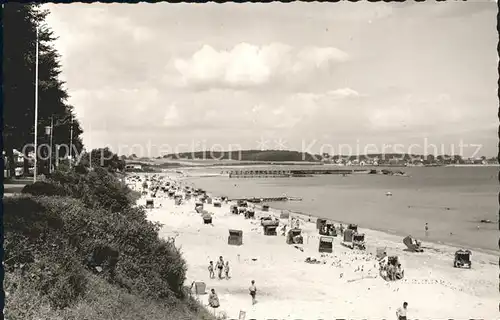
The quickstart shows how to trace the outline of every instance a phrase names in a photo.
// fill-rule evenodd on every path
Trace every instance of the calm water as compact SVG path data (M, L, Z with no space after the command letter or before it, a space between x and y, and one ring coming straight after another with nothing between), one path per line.
M443 167L431 168L413 167L411 168L398 168L408 173L411 177L404 177L360 174L343 177L338 175L325 175L307 178L241 179L231 179L227 177L214 177L192 178L191 183L217 194L232 197L269 197L286 195L296 197L302 197L302 201L279 202L269 204L273 207L301 212L338 221L357 223L363 227L404 235L410 234L425 240L424 224L429 223L429 235L427 240L489 250L498 250L498 214L499 210L498 199L499 186L497 178L498 167ZM478 223L482 219L489 219L495 223L490 224ZM220 172L220 169L202 169L205 171ZM385 196L388 191L392 193L392 197Z

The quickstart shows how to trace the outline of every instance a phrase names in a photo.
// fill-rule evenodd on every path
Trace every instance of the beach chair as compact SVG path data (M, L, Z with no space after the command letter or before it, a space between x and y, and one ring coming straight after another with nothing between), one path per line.
M303 244L303 238L301 234L301 229L295 228L288 230L286 241L287 244Z
M204 224L212 224L212 215L210 213L206 212L204 212L202 218L203 216L203 220Z
M245 218L246 216L246 211L247 211L245 207L238 207L238 214L245 214Z
M461 249L455 252L454 265L455 268L461 268L465 267L471 269L471 260L470 258L472 254L470 250L463 250Z
M333 237L327 236L321 236L319 240L319 246L318 251L322 253L324 252L328 253L332 253L333 251Z
M239 214L239 211L237 206L235 205L231 205L230 210L231 213L234 214Z
M327 223L326 227L327 227L328 236L336 237L337 235L337 230L334 224L333 223L329 224Z
M214 207L221 207L221 202L218 200L213 202Z
M381 259L386 256L386 247L377 247L376 250L376 257L377 259Z
M327 221L328 220L324 219L318 218L316 222L316 229L319 230L320 234L322 234L323 227L326 225Z
M403 239L403 243L407 246L409 252L421 252L425 251L419 246L421 246L421 242L416 239L412 238L411 235L409 235Z
M265 217L261 218L261 226L279 226L279 221L270 217Z
M354 233L353 236L353 248L358 248L361 250L362 250L366 249L365 238L365 234Z
M248 207L248 205L246 201L244 200L237 200L237 206L240 207L246 207L244 208Z
M262 207L262 211L267 212L269 211L269 205L263 205Z
M236 245L238 246L243 244L242 237L243 237L243 233L241 230L237 230L231 229L229 230L228 245Z
M355 224L349 224L347 229L354 230L352 231L357 232L358 230L358 226Z
M346 229L343 234L343 244L349 247L353 246L352 245L354 232L352 229Z
M264 235L271 236L277 236L277 225L265 225L263 226L264 230Z
M182 203L182 198L180 197L176 197L175 200L175 205L181 205Z
M206 294L206 284L204 282L198 281L194 283L194 290L196 295L202 295Z
M245 210L245 218L250 219L254 219L255 217L255 211L252 209L249 209Z
M152 208L150 209L154 208L154 200L150 199L146 200L146 208Z

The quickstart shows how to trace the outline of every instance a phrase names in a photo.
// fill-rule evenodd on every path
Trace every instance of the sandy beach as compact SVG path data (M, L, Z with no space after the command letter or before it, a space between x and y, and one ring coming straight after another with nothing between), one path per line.
M180 246L188 265L187 284L197 281L206 282L207 294L197 296L204 305L208 305L208 291L214 287L221 304L216 313L229 319L238 319L240 311L244 311L247 319L333 319L337 318L396 319L396 310L405 301L409 302L408 319L465 319L473 318L495 319L498 314L498 257L480 252L472 252L472 269L453 268L454 252L460 248L427 243L422 244L425 249L423 253L406 252L401 237L358 227L366 236L367 247L365 251L349 249L341 245L341 236L335 237L333 253L318 253L319 236L314 217L300 216L304 245L288 245L279 230L277 236L265 236L259 217L271 215L279 218L279 211L263 212L256 206L256 219L246 219L242 216L230 213L231 202L223 203L220 208L206 203L203 208L212 214L213 224L203 224L201 215L195 211L195 199L185 200L179 206L164 192L158 191L155 198L145 195L138 201L138 205L146 205L146 199L154 199L154 209L148 209L148 219L164 224L159 234L164 238L175 237L175 244ZM388 282L380 277L375 252L378 247L385 247L388 255L398 255L405 271L403 280ZM208 261L217 262L219 255L230 263L230 279L209 279ZM242 230L244 243L240 246L228 245L228 229ZM253 306L248 290L251 280L255 280L257 289L257 303ZM182 181L178 174L162 173L169 178L171 184L182 185ZM318 259L319 264L305 263L307 257ZM142 191L142 182L137 182L133 188ZM281 219L279 225L288 224L288 219Z

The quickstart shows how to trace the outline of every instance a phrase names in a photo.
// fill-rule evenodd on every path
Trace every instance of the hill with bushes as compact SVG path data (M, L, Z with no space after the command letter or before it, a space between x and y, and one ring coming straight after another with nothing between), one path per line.
M13 320L38 319L131 319L171 320L186 319L213 319L209 312L190 296L190 290L185 285L187 265L180 251L173 243L160 239L158 233L161 225L147 221L145 209L134 205L138 196L117 179L114 174L103 168L90 171L57 171L48 180L25 186L21 195L4 199L4 246L5 290L6 298L5 319Z
M302 152L285 150L243 150L239 151L206 151L190 152L166 155L165 158L182 159L186 159L229 160L252 161L271 161L282 162L286 161L291 162L318 162L321 158L320 156Z

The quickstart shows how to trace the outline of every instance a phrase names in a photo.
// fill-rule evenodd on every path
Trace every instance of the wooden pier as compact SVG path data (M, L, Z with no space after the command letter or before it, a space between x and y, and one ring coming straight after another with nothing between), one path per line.
M367 170L345 169L303 169L279 170L275 169L263 170L256 170L246 169L244 170L232 170L228 172L230 178L279 178L302 177L311 177L315 175L326 174L352 174L356 172L363 171Z
M248 198L228 199L230 201L239 201L237 200L253 203L272 202L291 201L302 201L302 198L296 197L288 197L285 196L281 197L266 197L262 198L254 197Z

